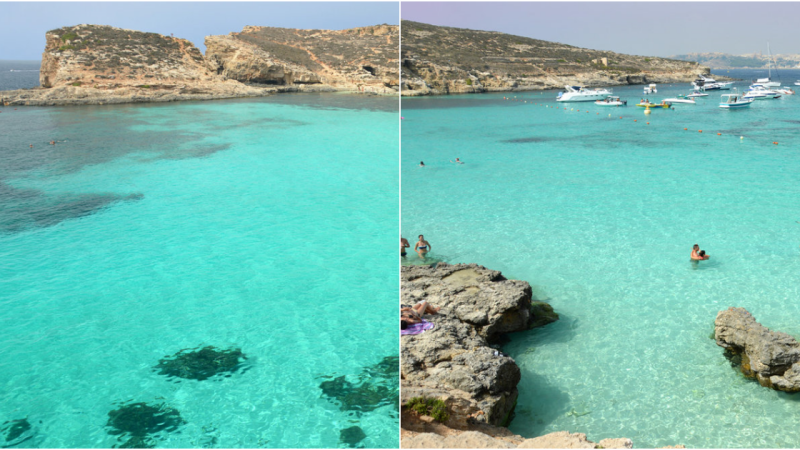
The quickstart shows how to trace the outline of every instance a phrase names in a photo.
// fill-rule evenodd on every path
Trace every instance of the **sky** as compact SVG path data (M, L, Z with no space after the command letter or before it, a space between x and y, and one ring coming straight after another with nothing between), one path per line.
M82 24L100 24L141 31L158 33L188 39L205 54L204 37L208 35L219 35L241 30L246 25L315 29L342 29L381 24L397 25L399 21L399 8L397 2L114 2L0 2L0 60L39 60L44 49L46 32L61 27Z
M630 54L662 57L693 52L716 52L736 54L750 54L760 51L766 54L768 40L772 54L800 54L800 39L796 22L800 19L800 2L529 2L413 2L403 1L401 9L402 19L437 25L500 32L550 41L586 48Z

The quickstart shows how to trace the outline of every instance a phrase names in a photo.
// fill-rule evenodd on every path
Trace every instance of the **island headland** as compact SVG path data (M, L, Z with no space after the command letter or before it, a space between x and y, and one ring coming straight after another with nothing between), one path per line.
M408 96L538 90L562 88L566 85L578 85L595 87L655 83L691 82L699 75L710 75L710 69L697 63L658 57L635 56L606 51L586 49L563 44L496 32L437 26L411 21L401 21L402 42L401 95ZM719 81L728 78L715 76Z
M505 279L501 273L476 264L438 264L434 266L402 266L401 271L401 304L410 306L422 301L440 309L437 314L426 315L425 319L433 323L433 328L419 334L401 336L401 448L632 448L631 439L606 439L596 443L587 440L585 434L564 431L533 438L515 435L505 427L510 423L516 403L521 372L514 360L501 352L499 344L506 333L522 331L558 320L558 316L548 303L533 300L531 285L525 281ZM413 405L424 402L434 406L434 413L421 414Z
M60 28L46 33L46 44L41 63L40 88L0 91L0 105L51 105L100 104L216 99L263 96L280 92L331 92L336 91L385 95L396 94L399 88L398 48L399 44L399 26L381 25L343 30L308 30L247 26L241 31L222 36L208 36L204 39L207 49L205 56L190 41L174 37L106 26L85 24Z

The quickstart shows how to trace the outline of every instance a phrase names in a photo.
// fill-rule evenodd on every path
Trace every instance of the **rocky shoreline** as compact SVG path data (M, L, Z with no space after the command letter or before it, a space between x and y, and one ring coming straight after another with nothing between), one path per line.
M337 92L380 95L397 95L399 88L398 52L399 30L397 26L381 25L337 31L288 29L248 26L240 32L206 37L207 52L205 56L190 42L183 39L101 25L78 25L48 31L40 71L40 88L0 91L0 106L102 105L107 104L227 99L266 96L279 93L300 92Z
M496 344L506 333L526 330L558 320L558 316L547 303L534 301L530 284L519 280L507 280L501 273L476 264L453 264L439 263L434 266L402 266L401 271L401 305L412 305L422 301L441 308L437 315L426 315L425 319L435 324L434 328L420 334L401 337L401 405L408 405L412 398L432 398L443 401L450 416L441 423L426 415L420 415L404 406L401 418L401 448L633 448L630 439L608 439L595 443L587 440L585 434L560 432L530 439L515 435L506 428L512 417L518 394L517 385L520 380L520 370L514 360L501 352Z

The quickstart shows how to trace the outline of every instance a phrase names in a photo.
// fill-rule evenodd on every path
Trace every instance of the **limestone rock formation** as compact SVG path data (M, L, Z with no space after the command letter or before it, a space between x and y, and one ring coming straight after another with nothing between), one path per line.
M396 26L381 25L338 31L246 27L242 32L224 36L210 36L205 40L208 47L206 57L188 40L101 25L78 25L48 31L40 72L40 88L0 91L0 105L11 106L22 105L41 106L202 100L264 96L279 92L319 92L342 91L379 94L395 94L399 88L399 32Z
M562 88L567 85L608 86L634 84L678 82L690 82L699 74L709 74L711 70L694 62L673 60L664 58L636 56L586 49L563 44L494 32L435 26L411 21L402 21L402 94L407 96Z
M381 25L337 31L329 30L306 30L248 26L238 33L232 33L226 36L210 36L206 38L206 58L210 69L225 78L253 84L280 85L296 85L323 84L339 90L386 94L396 93L399 88L399 30L398 26Z
M741 358L740 366L744 376L755 377L762 386L788 392L800 392L800 345L795 338L785 333L772 331L757 322L755 318L744 308L730 308L719 312L715 321L715 338L717 344Z
M528 329L535 318L531 312L531 287L527 282L505 279L500 273L475 264L449 265L440 262L436 267L424 266L404 266L401 271L401 302L410 305L423 300L441 308L439 314L428 317L435 323L435 328L419 335L405 336L401 339L401 371L402 401L421 396L438 398L447 402L451 415L449 423L463 425L475 421L497 425L506 425L515 405L518 393L516 387L520 379L520 369L513 360L491 347L488 343L506 333Z

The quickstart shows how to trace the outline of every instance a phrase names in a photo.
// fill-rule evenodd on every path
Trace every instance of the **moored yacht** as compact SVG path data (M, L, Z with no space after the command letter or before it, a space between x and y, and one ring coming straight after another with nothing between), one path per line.
M565 86L566 90L565 92L559 92L557 99L560 102L571 102L592 101L603 100L613 93L609 90L604 88L594 89L576 86Z
M772 99L778 98L781 96L778 92L768 89L764 86L760 84L754 84L750 86L749 91L742 96L743 99L751 99L755 100Z

